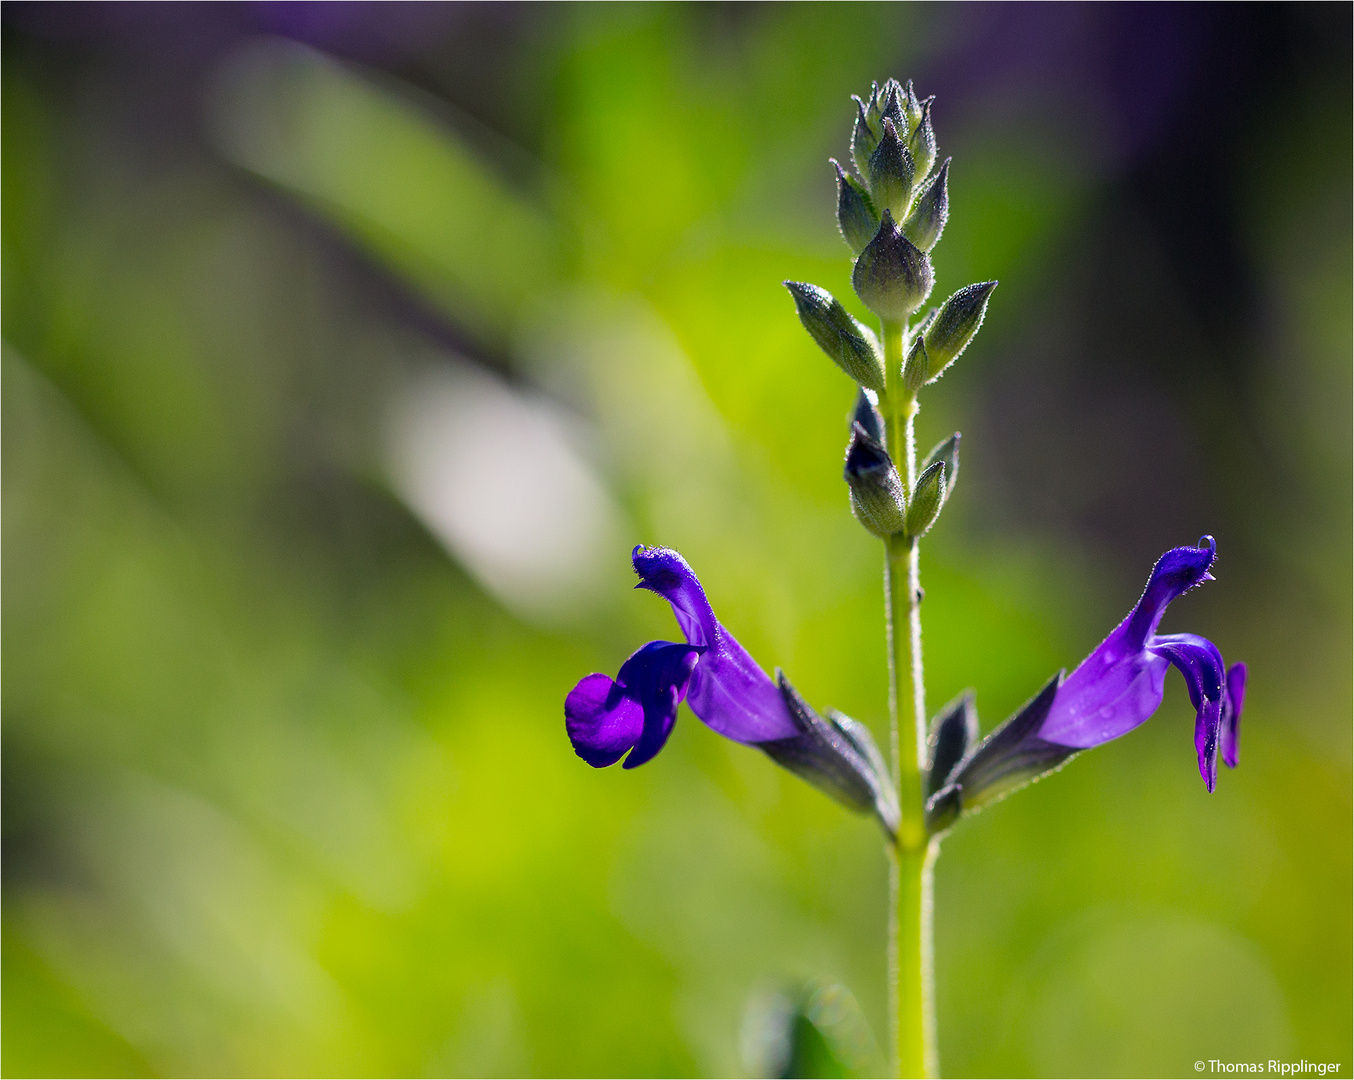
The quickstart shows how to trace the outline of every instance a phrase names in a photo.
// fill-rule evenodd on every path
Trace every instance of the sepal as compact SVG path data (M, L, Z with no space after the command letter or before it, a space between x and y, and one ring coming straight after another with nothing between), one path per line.
M909 131L915 129L922 117L923 106L915 92L912 80L908 80L903 89L901 97L904 113L906 117Z
M930 115L932 103L936 100L932 97L921 103L921 114L919 122L912 126L911 134L906 143L915 168L915 179L918 183L929 174L937 156L937 145Z
M897 219L902 219L909 205L916 169L913 159L892 119L886 115L882 122L882 133L875 149L869 157L867 177L874 205L880 212L887 210Z
M938 517L945 499L946 490L945 465L944 461L935 461L919 476L908 500L906 519L906 534L914 540L924 535L933 525Z
M853 422L851 441L847 447L844 475L849 487L852 512L868 531L882 538L904 531L907 520L906 488L883 444L871 437L861 422Z
M959 444L962 436L959 432L955 433L935 446L926 456L919 467L923 472L937 461L943 461L945 465L945 490L942 503L950 497L957 482L959 467Z
M903 225L904 235L920 250L929 252L939 240L948 219L948 172L951 159L947 158L925 188L921 191Z
M916 334L903 367L902 378L905 391L915 395L928 380L930 364L924 341L924 335Z
M883 209L879 230L855 263L852 276L853 287L866 306L882 319L900 321L918 309L929 294L933 285L933 273L929 258L905 237L888 209ZM928 337L927 350L934 352Z
M818 286L788 280L783 283L793 296L801 322L826 354L859 384L878 392L884 389L884 370L882 357L874 334L852 317L835 297Z
M952 783L961 789L962 808L965 812L982 808L1058 769L1079 752L1076 748L1050 742L1036 735L1046 718L1063 680L1064 672L1060 671L1018 712L990 734L962 761L952 774Z
M872 813L891 837L896 835L900 819L898 802L881 755L867 729L841 714L834 714L834 721L825 720L815 712L788 681L781 670L777 668L776 677L784 701L799 731L796 736L757 744L774 761L807 781L843 805L859 813Z
M877 232L879 220L869 194L859 182L845 172L834 158L831 162L837 173L838 192L837 219L841 234L856 255L860 254Z
M851 140L852 158L860 177L868 177L869 159L878 144L880 131L878 114L872 121L869 114L872 108L876 91L872 90L871 101L869 106L858 97L852 96L858 107Z
M878 97L880 116L879 123L886 119L891 122L900 136L905 139L911 128L906 112L905 103L905 93L902 86L896 79L890 78L879 88Z
M927 833L932 836L947 831L963 813L962 790L958 784L951 783L927 799L924 810L924 823Z
M939 378L953 361L962 353L982 325L989 297L997 285L997 280L969 285L959 290L946 300L937 315L927 328L924 335L931 364L930 382Z
M927 753L925 794L928 800L948 784L952 773L971 747L977 744L979 732L978 718L972 690L967 690L943 709L932 719L927 744Z

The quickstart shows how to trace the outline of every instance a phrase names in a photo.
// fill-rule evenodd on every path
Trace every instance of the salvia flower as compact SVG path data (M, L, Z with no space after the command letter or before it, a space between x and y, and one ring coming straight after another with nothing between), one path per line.
M820 718L779 672L774 681L716 618L698 578L681 555L672 549L638 546L631 557L642 587L668 600L687 643L648 642L625 661L615 679L600 673L589 674L574 687L565 700L566 730L578 756L595 767L606 767L625 757L624 768L633 768L652 759L664 746L673 728L679 703L684 699L699 719L724 737L759 749L850 808L875 815L891 835L898 829L898 807L885 765L866 727L837 712Z
M1128 616L1066 679L1057 675L1029 703L960 761L946 778L932 778L928 815L933 831L947 826L960 812L980 807L1060 766L1077 752L1114 740L1146 721L1161 705L1166 670L1173 665L1183 674L1196 712L1195 746L1199 770L1210 793L1216 786L1218 754L1230 768L1238 765L1238 733L1244 699L1247 668L1242 662L1227 668L1215 644L1196 634L1157 634L1157 629L1169 602L1207 580L1217 552L1212 536L1204 536L1197 547L1179 547L1166 552L1155 565L1142 596Z

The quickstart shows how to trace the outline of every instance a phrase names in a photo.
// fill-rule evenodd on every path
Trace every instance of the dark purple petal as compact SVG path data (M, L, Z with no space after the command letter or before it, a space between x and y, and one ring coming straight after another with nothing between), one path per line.
M604 674L594 673L581 680L567 696L565 704L566 729L577 755L592 766L600 768L615 764L639 739L644 729L644 710L638 701L626 695L623 687Z
M1125 631L1125 646L1132 649L1142 649L1154 633L1169 603L1205 580L1212 580L1208 571L1216 557L1216 544L1211 536L1202 536L1199 547L1183 547L1172 549L1161 556L1153 568L1143 595L1120 629Z
M1221 654L1209 640L1193 634L1155 636L1149 650L1166 658L1184 675L1192 703L1197 711L1195 742L1200 772L1210 793L1215 788L1226 673Z
M691 674L705 648L655 641L645 645L628 659L618 674L618 680L643 707L643 731L623 766L627 769L634 768L652 759L664 746L675 722L678 705L686 694Z
M1239 762L1239 724L1243 708L1247 675L1247 666L1243 663L1236 663L1227 671L1226 690L1223 702L1222 719L1222 758L1229 768L1236 768Z
M687 690L687 702L697 717L719 734L747 745L796 736L799 730L776 684L727 630L716 620L699 580L684 559L672 549L636 547L632 557L642 587L655 592L669 601L680 628L690 644L708 648L693 672Z
M601 673L586 676L565 699L566 729L578 755L596 768L613 764L633 747L623 766L630 769L648 761L660 751L672 731L678 706L686 692L692 669L705 649L655 640L641 647L622 665L616 681Z

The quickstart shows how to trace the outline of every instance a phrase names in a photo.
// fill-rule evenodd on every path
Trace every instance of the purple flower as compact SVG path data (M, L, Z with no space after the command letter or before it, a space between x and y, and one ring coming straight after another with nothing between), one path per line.
M830 712L825 721L798 695L779 671L774 681L716 618L698 578L680 554L671 549L638 547L631 556L642 587L668 600L687 644L649 641L626 660L614 680L600 672L586 676L565 698L566 729L577 755L595 767L606 767L625 757L624 768L633 768L652 759L667 742L683 699L705 724L727 738L759 749L853 809L875 813L890 832L897 830L897 804L884 764L867 729L840 713Z
M1195 634L1156 634L1157 628L1170 601L1213 577L1209 572L1217 554L1213 537L1204 536L1197 547L1179 547L1166 552L1155 564L1143 595L1124 621L1064 680L1060 674L1015 715L954 767L948 785L936 784L929 815L938 822L963 810L981 806L1061 765L1078 751L1110 742L1146 721L1161 705L1166 670L1173 665L1183 674L1196 712L1195 744L1199 768L1209 793L1215 789L1219 751L1229 768L1238 765L1238 731L1245 691L1246 666L1240 662L1227 669L1215 644Z

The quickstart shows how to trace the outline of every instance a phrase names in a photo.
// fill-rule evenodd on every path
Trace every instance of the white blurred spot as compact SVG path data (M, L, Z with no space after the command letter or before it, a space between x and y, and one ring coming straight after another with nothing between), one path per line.
M453 556L513 613L534 621L558 621L591 606L599 589L606 589L603 572L623 546L620 511L583 456L578 426L550 402L517 392L502 381L462 361L450 361L413 377L396 398L387 437L389 467L397 491Z

